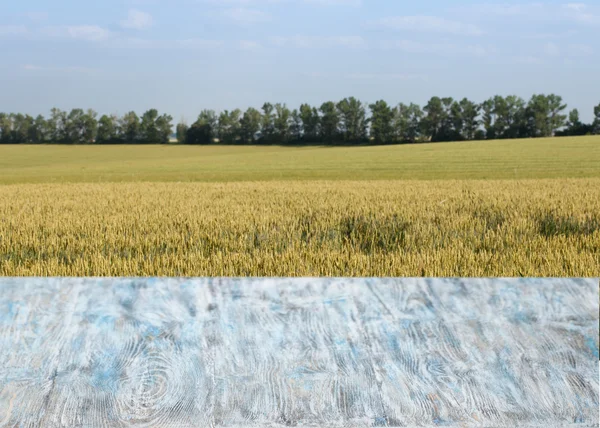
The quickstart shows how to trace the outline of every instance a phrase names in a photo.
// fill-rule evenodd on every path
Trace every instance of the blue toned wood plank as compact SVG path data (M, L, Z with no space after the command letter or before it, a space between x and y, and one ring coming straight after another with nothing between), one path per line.
M397 426L542 426L547 427L598 426L598 280L585 279L468 279L165 279L1 278L0 283L0 426L89 427L155 426L160 427L281 427L291 425L341 427Z

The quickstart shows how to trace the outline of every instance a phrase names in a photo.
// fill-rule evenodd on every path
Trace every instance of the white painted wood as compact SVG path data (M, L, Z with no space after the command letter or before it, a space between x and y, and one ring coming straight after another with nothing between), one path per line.
M521 427L598 426L598 281L569 279L526 280L330 279L138 279L0 278L0 427L275 427L466 426Z

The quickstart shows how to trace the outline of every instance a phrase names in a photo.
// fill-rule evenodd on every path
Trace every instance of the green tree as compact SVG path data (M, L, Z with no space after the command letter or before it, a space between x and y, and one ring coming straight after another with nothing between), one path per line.
M97 136L97 128L98 124L97 119L97 114L93 109L88 109L85 114L83 120L83 128L82 135L85 143L91 143L95 141Z
M176 128L178 141L193 144L210 144L218 137L226 144L241 142L248 144L255 143L257 138L262 142L283 144L295 141L335 143L339 142L358 143L369 139L369 133L376 143L469 140L477 139L546 137L556 135L584 135L588 133L600 133L600 105L594 108L595 119L592 124L581 124L577 108L565 114L566 105L560 96L536 94L527 102L514 95L504 97L497 95L477 105L466 98L456 102L451 98L432 97L423 109L415 104L406 105L401 103L393 109L382 100L368 106L351 96L336 103L326 101L318 108L303 103L298 110L291 111L284 103L265 103L260 111L250 107L243 115L240 110L226 111L218 116L213 111L204 110L190 128L181 122ZM19 113L0 113L0 143L38 143L45 142L78 144L95 142L167 143L172 135L172 117L166 114L160 115L156 109L150 109L139 118L134 111L119 117L103 115L98 122L94 110L72 109L69 113L53 107L47 120L41 115L35 118ZM372 111L368 118L367 107Z
M194 124L192 124L188 130L186 138L187 144L211 144L214 140L217 130L217 117L214 111L210 110L203 110Z
M162 144L168 144L170 140L171 135L173 131L172 121L173 117L167 114L163 114L156 119L155 125L157 130L158 136L158 142Z
M139 118L135 112L131 111L131 112L125 114L120 120L119 128L120 130L120 139L124 142L128 144L134 144L139 142L141 136L140 131L140 122Z
M96 113L92 110L85 111L82 109L72 109L68 116L65 127L66 142L72 144L90 143L93 142L96 136L97 128Z
M339 136L339 128L340 118L336 106L334 102L329 101L322 104L319 110L321 113L320 128L322 141L330 144L336 142Z
M548 101L545 95L533 95L529 102L528 106L530 110L533 127L533 137L545 137L551 135L551 130L549 122L549 118L550 110Z
M423 118L424 114L422 110L419 105L412 103L408 106L407 113L409 119L407 132L405 136L406 141L410 143L414 143L418 141L421 137L421 122Z
M116 116L102 115L98 122L98 130L96 140L97 143L102 144L109 144L118 142L118 138L119 132L118 127L117 120Z
M399 103L397 107L393 111L393 119L392 124L394 135L394 141L402 143L408 142L406 136L409 124L408 106L403 103Z
M67 134L67 113L57 108L52 108L51 111L50 118L46 121L47 129L46 133L49 141L56 143L65 143L68 137Z
M523 110L519 122L519 138L534 138L539 135L537 135L536 121L534 109L528 103Z
M47 128L46 121L42 115L38 115L34 120L32 125L30 129L29 140L33 143L37 144L45 142L47 138L46 135L46 130Z
M213 139L213 131L208 124L203 124L196 122L191 125L187 132L186 138L185 140L187 144L200 145L204 145L211 144Z
M246 144L254 144L256 141L256 137L261 129L261 125L262 115L257 109L250 107L244 113L242 118L240 122L240 128L242 142Z
M279 144L285 144L289 142L290 138L290 121L291 113L288 107L284 104L277 103L279 104L275 104L275 116L274 120L275 136L275 141Z
M294 109L291 114L290 123L290 131L291 137L296 143L301 142L303 134L303 124L301 116L298 110Z
M394 128L395 141L402 143L414 143L419 140L421 132L421 121L423 117L423 112L417 104L412 103L408 105L401 103L394 109L393 130Z
M443 111L442 122L442 127L436 141L452 141L458 138L457 132L454 128L454 120L452 112L452 107L454 104L453 98L449 97L443 97L442 100ZM462 113L458 104L457 106L458 108L456 122L462 124Z
M474 135L474 140L476 140L481 141L486 139L486 134L484 130L480 128L481 129L477 129Z
M569 112L568 116L568 120L565 129L560 131L556 133L556 135L565 136L579 136L586 135L592 133L593 129L593 125L588 125L581 122L578 109L574 109Z
M491 100L493 108L495 120L494 125L494 133L495 138L506 138L505 135L508 129L509 117L508 108L505 97L498 95Z
M551 94L547 96L549 111L549 118L550 134L551 136L555 135L556 131L564 127L566 123L567 117L564 113L567 107L567 105L563 103L562 97L554 94Z
M144 143L151 144L168 144L172 131L172 117L166 114L160 115L156 109L150 109L143 114L141 120L139 131L139 140Z
M509 96L505 98L501 96L496 96L490 100L492 106L495 119L493 126L493 134L494 138L514 138L510 136L513 135L517 129L515 126L516 125L519 112L524 106L524 102L516 96Z
M25 144L30 142L29 137L30 129L33 125L33 118L28 115L24 115L20 113L12 114L12 131L11 142L14 144Z
M463 98L460 102L462 113L463 126L462 133L466 140L474 140L478 129L480 125L479 115L480 115L481 106L467 99L468 98Z
M269 144L273 141L275 133L275 125L274 106L270 103L265 103L262 107L263 115L262 113L261 133L262 135L261 140Z
M213 139L211 143L217 138L218 126L218 116L216 112L212 110L204 109L200 114L198 120L202 123L207 124L211 129Z
M451 141L454 136L452 129L453 128L451 114L451 108L453 104L453 99L448 97L446 98L432 97L428 103L423 109L426 114L423 120L423 132L430 141Z
M526 115L525 114L526 104L523 99L514 95L505 97L505 117L504 122L506 128L503 133L503 138L518 138L521 134L521 130L525 124Z
M567 127L572 128L578 128L582 123L580 120L579 110L575 108L570 111L568 117Z
M486 139L496 139L496 112L494 99L488 99L481 104L482 116L482 121L485 132Z
M179 144L186 144L186 139L189 126L182 120L181 122L177 124L176 129L176 137Z
M448 136L450 140L455 141L460 141L465 139L464 132L464 116L463 107L461 103L457 101L453 101L450 108L449 116L449 120L451 124Z
M570 135L585 135L580 133L584 126L580 119L579 111L575 108L569 112L567 126L567 134Z
M567 108L563 103L561 96L552 95L534 95L531 99L528 105L531 113L533 125L533 136L540 137L546 137L553 136L557 130L564 126L567 116L561 113Z
M160 143L161 141L156 121L157 121L159 115L157 109L149 109L142 115L139 128L139 138L140 142L149 144L153 144Z
M353 97L349 97L341 101L336 105L339 112L340 120L340 129L344 142L350 142L357 143L365 141L367 139L368 127L368 123L365 106L360 101Z
M600 104L594 108L594 121L592 127L593 125L593 133L596 134L600 134Z
M315 142L319 140L320 134L320 125L321 119L318 110L314 107L307 104L302 104L300 107L300 117L302 121L303 135L304 141L309 142Z
M393 121L394 117L394 113L386 101L380 100L369 106L371 113L371 117L370 124L371 122L370 135L376 144L380 144L393 142L394 132Z
M223 144L236 144L240 138L240 132L241 134L240 125L241 111L237 109L230 112L226 110L220 114L218 124L218 137Z
M10 144L12 141L12 119L10 114L0 113L0 144Z

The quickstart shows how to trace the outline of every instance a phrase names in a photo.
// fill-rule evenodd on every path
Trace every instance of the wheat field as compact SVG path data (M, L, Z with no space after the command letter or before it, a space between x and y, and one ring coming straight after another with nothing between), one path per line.
M467 277L508 276L593 277L600 275L600 178L507 180L369 181L310 181L211 183L99 183L17 184L0 186L0 275L73 276L454 276Z
M0 184L38 183L175 182L303 181L308 180L342 181L347 180L433 180L592 178L600 177L600 135L596 136L458 142L405 145L347 147L317 147L242 146L130 145L102 146L92 145L0 145Z

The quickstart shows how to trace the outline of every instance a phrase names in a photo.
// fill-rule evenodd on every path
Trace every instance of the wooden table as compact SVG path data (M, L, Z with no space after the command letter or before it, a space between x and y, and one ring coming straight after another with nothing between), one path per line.
M314 279L86 279L0 278L0 426L81 427L153 426L158 427L248 427L488 426L501 427L530 426L599 426L598 280L555 279L539 280Z

